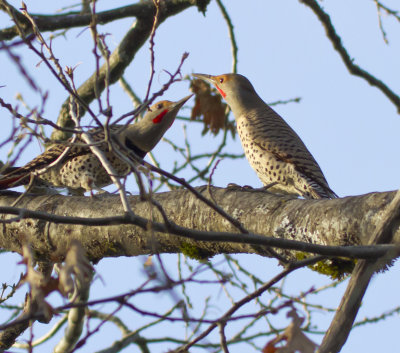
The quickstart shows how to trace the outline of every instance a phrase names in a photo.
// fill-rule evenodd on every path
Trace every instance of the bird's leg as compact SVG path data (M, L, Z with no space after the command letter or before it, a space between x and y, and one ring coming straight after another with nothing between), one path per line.
M97 187L94 185L90 191L90 196L93 197L99 196L103 194L111 194L107 191ZM95 194L93 194L93 191L97 191L97 193Z
M93 198L94 198L103 194L109 194L109 192L99 187L97 187L93 181L93 180L90 179L90 183L86 186L86 191L89 191L90 193L90 197ZM97 191L97 194L92 193L95 191Z
M270 188L271 188L279 183L277 182L274 182L270 183L266 185L264 185L261 189L265 191L266 191Z
M81 188L77 189L67 188L68 192L68 195L75 196L84 196L85 190L86 189Z

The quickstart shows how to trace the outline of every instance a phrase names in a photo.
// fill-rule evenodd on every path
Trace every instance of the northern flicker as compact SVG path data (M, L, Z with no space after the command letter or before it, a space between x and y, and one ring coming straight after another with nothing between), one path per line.
M217 76L202 74L193 74L193 76L213 84L227 102L235 117L237 128L246 157L262 182L266 186L271 186L271 191L295 194L308 198L318 199L323 198L333 198L338 197L330 188L318 164L294 130L269 106L259 97L249 80L244 76L237 74L225 74Z
M62 159L43 173L36 175L40 183L56 187L66 187L79 192L97 190L112 183L108 174L96 156L92 153L90 148L79 138L71 145L70 149ZM177 114L180 109L192 95L190 95L176 102L162 101L154 104L140 121L129 125L110 125L109 129L113 142L113 148L117 148L122 152L123 147L135 153L138 157L142 158L155 147L165 133L173 123ZM7 174L3 175L0 181L0 190L16 186L29 184L31 175L39 172L57 160L67 148L67 144L54 144L46 151L22 167L18 168ZM99 143L98 147L102 150L116 172L121 177L126 176L130 171L130 166L119 157L105 140L104 129L98 128L88 131L93 140Z

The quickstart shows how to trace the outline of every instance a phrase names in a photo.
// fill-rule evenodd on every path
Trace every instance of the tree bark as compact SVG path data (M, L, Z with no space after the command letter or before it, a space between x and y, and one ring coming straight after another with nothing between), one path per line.
M218 206L238 220L251 234L240 233L231 223L186 189L154 194L153 198L163 209L171 224L165 223L159 210L150 201L141 201L139 196L130 196L129 201L136 216L124 215L119 196L106 194L93 197L77 197L57 195L45 196L24 195L15 208L8 207L18 198L19 193L7 192L0 195L0 211L3 223L0 233L0 247L9 251L20 252L23 241L29 241L37 257L43 261L62 261L73 239L79 240L85 248L89 259L95 261L105 257L130 256L155 253L173 253L192 250L205 257L223 253L257 253L267 256L267 252L253 244L263 244L263 238L278 241L294 240L312 244L338 246L367 245L370 237L395 193L391 192L376 193L331 200L305 200L258 191L231 190L214 187L197 187L197 191L209 199L211 193ZM296 252L290 248L277 251L292 260L296 259ZM392 230L392 244L398 243L400 234L398 224ZM38 214L28 214L22 210L40 211Z

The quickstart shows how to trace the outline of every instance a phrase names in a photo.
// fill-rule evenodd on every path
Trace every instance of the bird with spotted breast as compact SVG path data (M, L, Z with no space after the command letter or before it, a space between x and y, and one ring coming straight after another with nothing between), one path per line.
M227 102L235 117L237 129L246 157L263 184L270 187L270 191L299 195L310 199L335 198L338 197L330 188L318 164L296 132L286 123L284 119L259 97L250 81L244 75L230 73L215 76L204 74L193 74L193 76L212 84Z
M90 148L78 137L73 143L69 140L70 148L64 157L58 161L69 144L57 143L53 145L43 153L24 166L16 169L2 176L0 180L0 190L22 185L29 185L31 174L39 179L39 183L53 187L66 187L78 194L88 191L98 190L112 183L110 177L98 158L93 154ZM132 124L126 125L109 125L110 137L115 142L110 150L110 144L105 141L104 128L91 129L88 133L105 155L120 178L126 176L131 170L129 164L122 160L112 148L118 148L123 153L124 148L135 153L138 157L142 158L155 147L173 123L180 109L192 95L190 95L176 102L161 101L152 105L142 119ZM50 165L57 161L54 165L46 169Z

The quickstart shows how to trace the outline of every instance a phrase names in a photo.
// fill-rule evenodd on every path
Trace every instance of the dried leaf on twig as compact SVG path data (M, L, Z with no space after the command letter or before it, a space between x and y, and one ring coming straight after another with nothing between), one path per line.
M221 96L212 89L209 84L201 80L195 79L191 81L190 87L195 96L195 104L192 110L191 119L194 120L203 116L204 128L202 136L210 130L214 135L218 134L220 130L224 128L225 124L225 118L226 104L222 102Z
M31 314L41 313L45 319L39 320L46 323L50 321L53 315L53 309L50 304L47 303L45 299L50 293L57 289L57 281L50 277L48 278L42 273L35 270L35 261L31 249L28 244L23 244L23 259L21 263L25 264L27 268L26 274L22 278L21 284L28 283L30 287L30 294L29 307L27 311Z
M317 345L312 341L302 332L301 327L304 320L298 316L295 309L293 309L288 312L287 316L292 318L292 323L287 327L283 333L279 335L274 339L268 342L264 348L262 352L265 353L293 353L297 352L304 353L314 353L317 347ZM275 347L275 345L282 341L286 341L285 346L281 347Z

